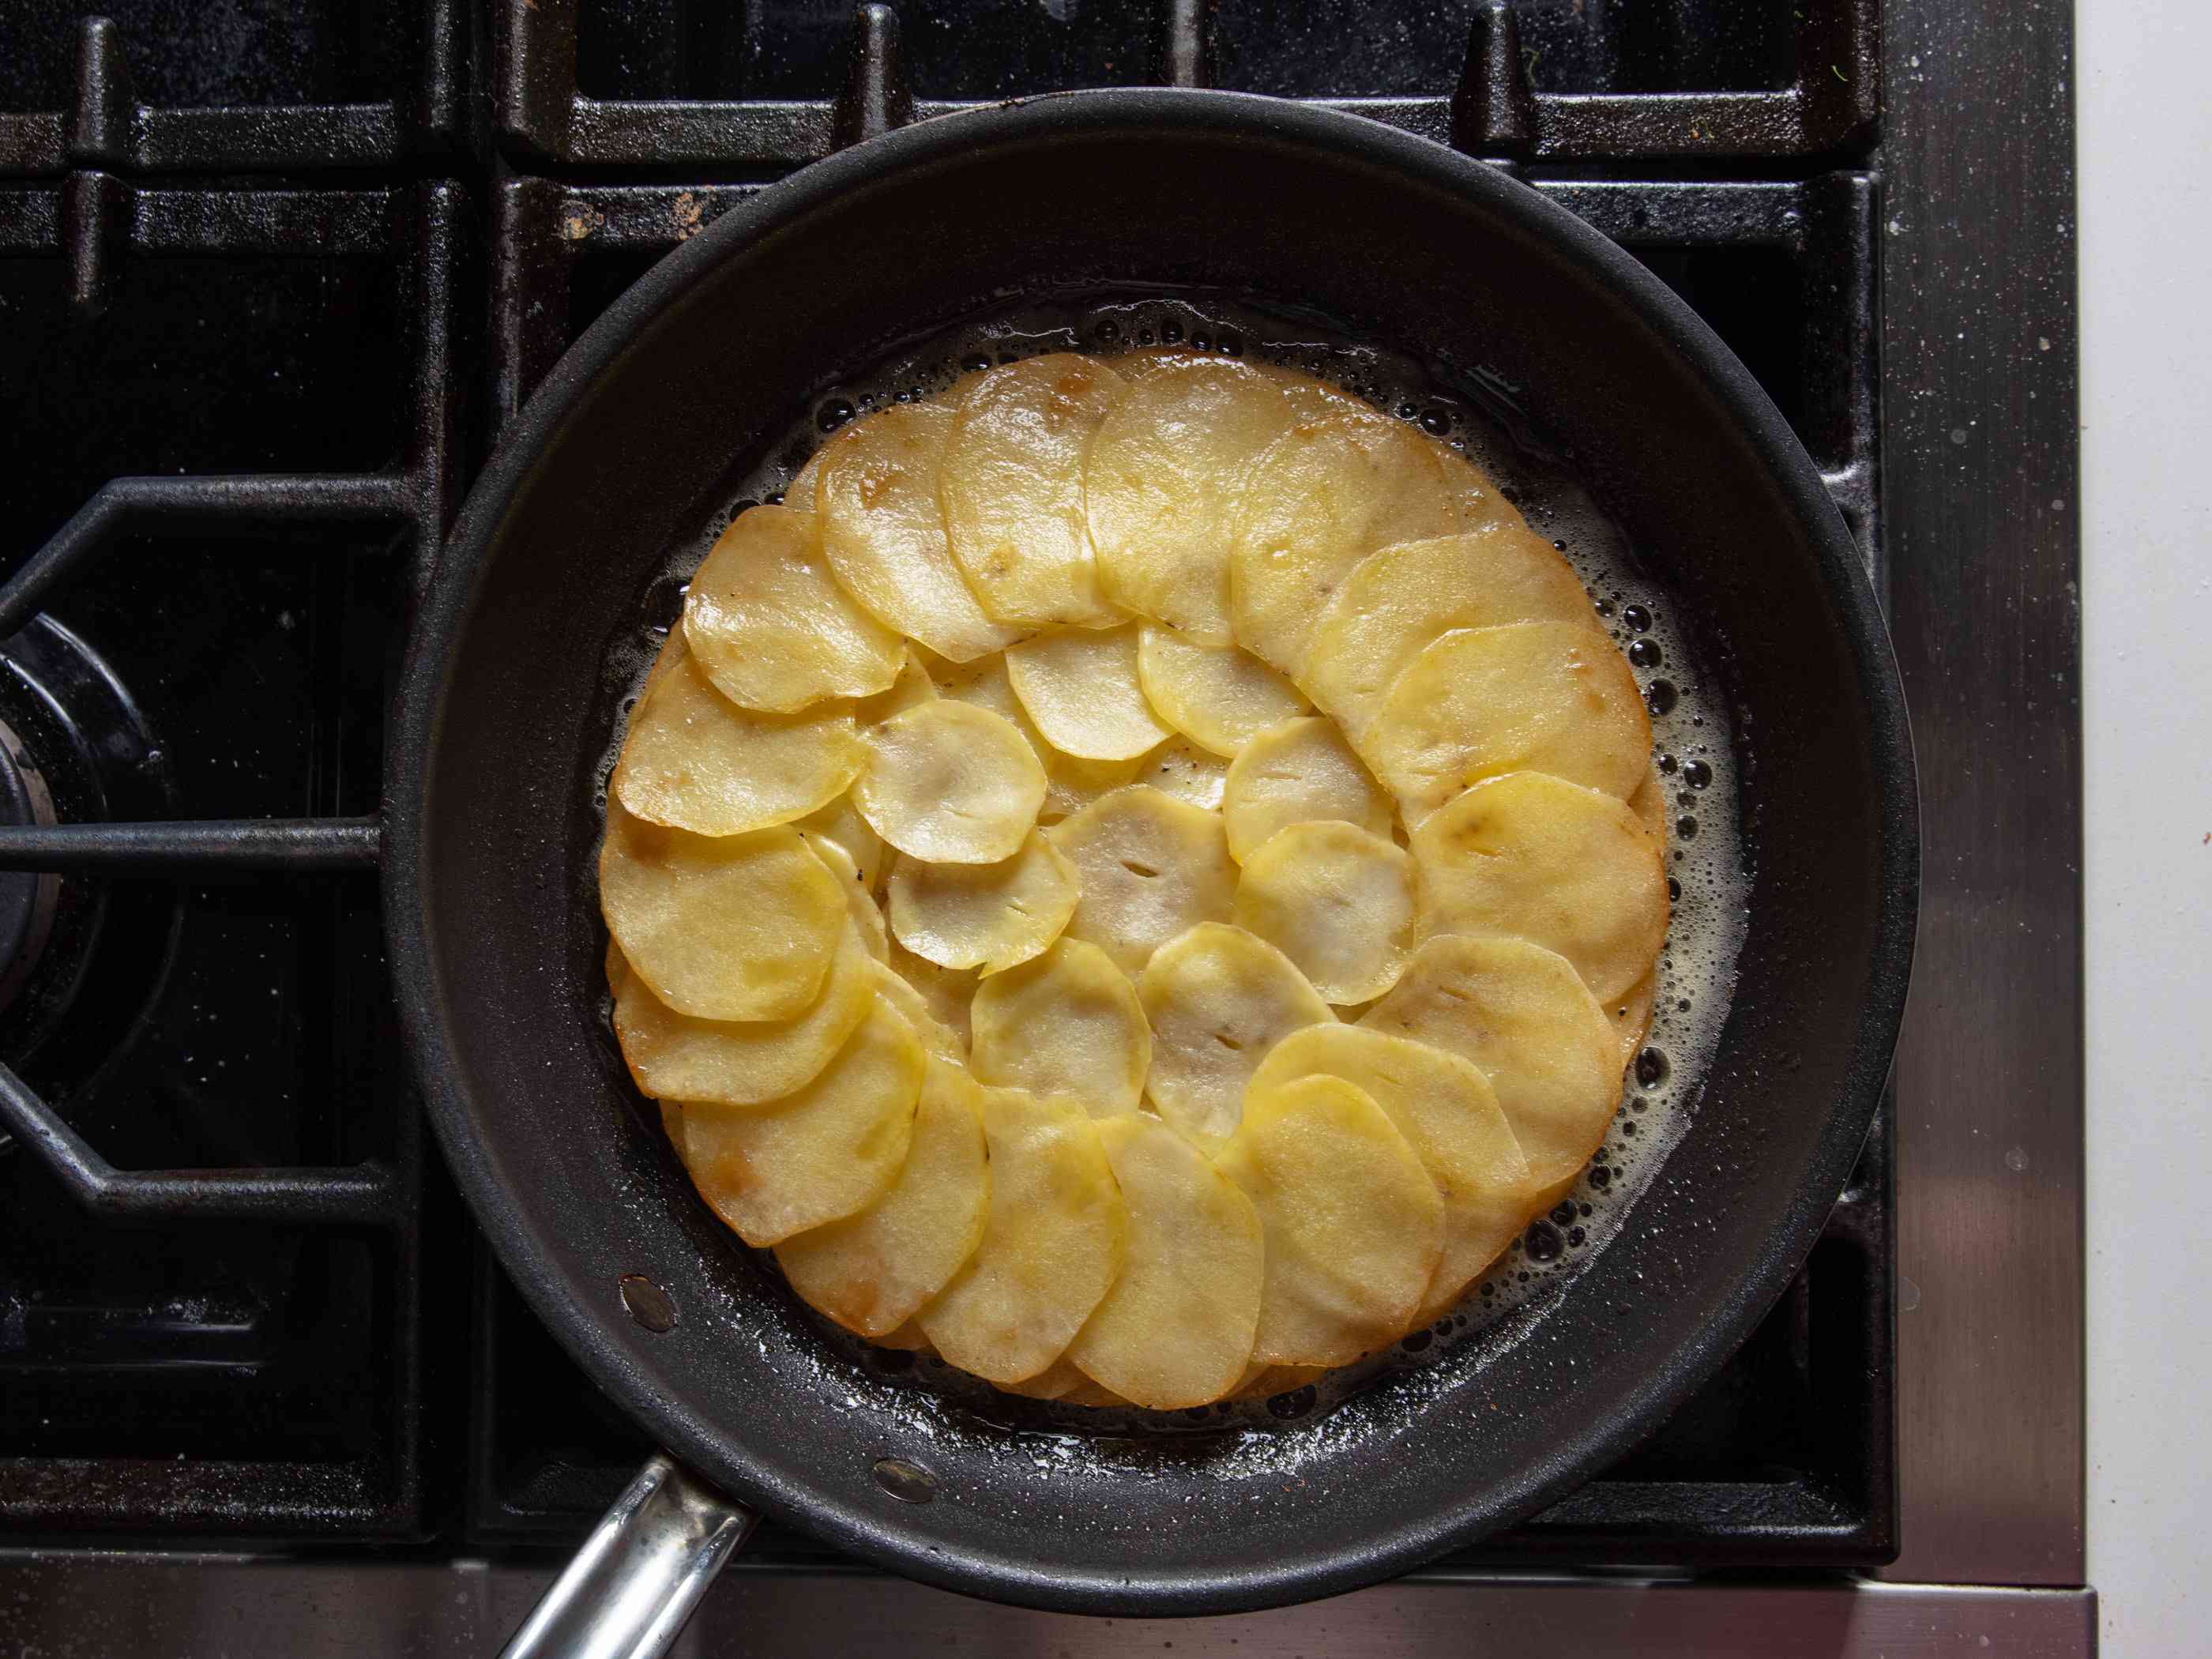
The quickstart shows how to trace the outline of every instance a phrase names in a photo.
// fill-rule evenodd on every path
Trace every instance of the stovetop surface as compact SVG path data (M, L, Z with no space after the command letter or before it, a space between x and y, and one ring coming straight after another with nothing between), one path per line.
M95 544L0 651L0 747L60 822L359 818L376 810L386 690L409 611L473 466L562 349L647 266L744 194L859 132L956 103L1085 85L1179 82L1328 100L1451 143L1509 168L1631 247L1729 341L1797 428L1879 574L1883 539L1875 448L1878 175L1874 0L1522 0L1370 9L1340 0L1240 0L1121 8L1060 0L908 0L892 24L817 0L672 9L640 0L447 0L423 8L34 1L16 9L0 64L0 404L14 411L0 577L24 569L57 535ZM45 920L0 1017L0 1059L95 1158L71 1182L40 1146L0 1153L0 1531L21 1540L199 1548L321 1540L369 1553L470 1554L577 1538L649 1448L568 1361L504 1281L428 1150L397 1042L370 866L337 853L274 872L237 843L185 869L168 855L66 872L18 896ZM1462 1563L1866 1565L1894 1553L1892 1145L1887 1114L1808 1267L1733 1363L1619 1468ZM270 1196L194 1191L199 1170L293 1171ZM101 495L112 479L244 474L275 483L181 483L153 501ZM775 1533L756 1547L768 1564L828 1559L802 1535ZM317 1173L360 1168L362 1197L334 1205ZM133 1186L112 1171L186 1171Z

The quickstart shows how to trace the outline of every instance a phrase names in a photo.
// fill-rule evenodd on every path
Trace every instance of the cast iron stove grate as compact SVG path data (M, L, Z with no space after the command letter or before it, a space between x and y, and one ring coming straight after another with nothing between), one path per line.
M383 688L469 469L569 342L649 264L764 183L861 137L973 102L1095 83L1211 85L1316 100L1453 144L1515 173L1637 252L1722 331L1795 422L1879 574L1875 389L1877 57L1875 0L1457 1L1379 17L1347 0L1164 0L1153 9L955 0L848 10L800 0L676 9L632 0L228 9L221 27L178 0L90 7L33 0L0 70L0 392L23 416L0 495L17 536L0 554L0 750L55 798L0 787L0 921L44 915L44 947L0 1017L0 1119L20 1140L0 1168L0 1524L24 1536L185 1545L348 1536L447 1553L578 1537L645 1450L520 1305L444 1186L397 1060L372 884ZM1881 1124L1808 1267L1733 1364L1623 1465L1464 1562L1864 1565L1895 1551L1890 1139ZM825 1559L807 1539L769 1529L747 1559L756 1570Z

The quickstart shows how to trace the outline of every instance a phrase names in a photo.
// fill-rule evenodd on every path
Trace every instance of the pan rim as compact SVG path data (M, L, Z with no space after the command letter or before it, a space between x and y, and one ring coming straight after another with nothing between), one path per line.
M1645 1436L1740 1345L1802 1261L1850 1170L1881 1092L1909 981L1919 879L1917 784L1899 672L1867 574L1808 455L1751 374L1678 297L1613 243L1526 186L1460 153L1354 115L1246 94L1181 88L1112 88L1047 94L927 120L839 152L740 202L627 289L556 363L489 459L455 523L415 620L395 698L386 773L384 908L403 1029L425 1103L449 1164L507 1272L583 1369L665 1446L725 1481L734 1494L871 1561L944 1588L1041 1607L1122 1613L1201 1613L1251 1609L1336 1593L1417 1566L1457 1543L1534 1511L1583 1484L1598 1464ZM473 615L501 523L532 478L549 441L642 329L736 248L799 221L847 189L927 170L981 144L1104 132L1137 126L1272 141L1397 172L1431 191L1468 196L1573 258L1670 347L1729 410L1804 526L1867 696L1870 747L1884 787L1877 810L1882 883L1866 1002L1853 1033L1852 1089L1838 1096L1766 1248L1736 1265L1715 1316L1654 1359L1610 1415L1593 1413L1582 1432L1522 1466L1520 1477L1296 1561L1225 1571L1082 1572L919 1545L896 1525L739 1466L674 1403L630 1389L614 1311L578 1303L551 1264L551 1241L522 1206L494 1201L505 1191L499 1153L457 1072L422 859L450 653Z

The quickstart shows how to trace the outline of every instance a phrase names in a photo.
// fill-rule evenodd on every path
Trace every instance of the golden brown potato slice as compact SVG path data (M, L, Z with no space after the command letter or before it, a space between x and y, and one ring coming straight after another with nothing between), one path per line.
M1389 1117L1364 1091L1338 1077L1313 1074L1253 1095L1245 1103L1243 1125L1218 1158L1218 1166L1252 1200L1267 1240L1265 1280L1251 1358L1273 1364L1340 1366L1391 1341L1407 1329L1442 1256L1443 1208L1436 1185Z
M1659 848L1629 806L1617 798L1540 773L1516 771L1484 781L1442 806L1412 832L1412 852L1421 874L1425 929L1431 933L1522 936L1566 957L1600 1001L1614 1000L1650 971L1667 933L1668 903Z
M946 1288L916 1316L922 1330L950 1364L1002 1386L1036 1376L1060 1358L1121 1272L1124 1247L1124 1206L1095 1125L1078 1106L1012 1088L988 1088L982 1103L990 1176L989 1203L982 1240Z
M601 906L611 935L634 970L659 1000L680 1013L722 1021L787 1019L800 1015L818 995L840 936L848 925L846 903L836 880L795 830L780 827L735 836L702 837L647 823L611 802L599 864Z
M611 781L611 792L635 817L706 836L738 835L805 817L842 795L859 771L864 750L848 704L824 704L793 714L762 714L739 708L720 695L701 671L696 653L671 668L634 714Z
M822 449L817 501L823 550L839 581L860 605L884 625L957 662L1004 648L1027 631L995 622L986 615L951 553L939 496L941 454L955 418L950 406L916 402L887 407L845 428Z
M1379 547L1354 567L1318 618L1303 673L1305 688L1355 740L1370 722L1400 672L1430 643L1452 629L1533 621L1589 622L1592 604L1572 568L1551 544L1514 520L1456 534Z
M1473 1064L1457 1054L1371 1028L1333 1024L1294 1032L1272 1051L1251 1081L1255 1094L1310 1074L1340 1077L1370 1095L1406 1138L1438 1189L1443 1206L1443 1248L1413 1322L1427 1323L1456 1302L1468 1284L1505 1250L1537 1206L1538 1184L1487 1080Z
M1028 742L1011 723L983 708L947 698L918 703L876 726L866 739L867 756L852 789L858 811L885 842L910 856L945 863L991 864L1014 855L1033 829L1045 795L1045 775Z
M791 825L817 844L824 840L834 842L850 857L860 873L864 884L872 891L880 884L889 857L883 842L855 808L848 793L802 818L793 820Z
M1133 985L1103 951L1079 940L1061 939L1042 955L983 980L975 990L971 1009L973 1063L977 1076L988 1083L1024 1088L1040 1095L1075 1098L1094 1116L1136 1111L1152 1060L1153 1039Z
M1075 1390L1090 1382L1090 1379L1065 1355L1035 1376L1012 1382L996 1384L1006 1392L1030 1399L1049 1401L1060 1401Z
M828 698L866 697L891 687L904 656L903 641L856 604L830 572L815 516L769 505L748 509L730 524L691 578L682 625L691 655L718 691L744 709L787 714Z
M1165 793L1208 811L1218 811L1223 805L1229 762L1179 736L1144 757L1133 781L1154 787Z
M1140 973L1157 946L1202 921L1226 921L1232 910L1237 871L1224 841L1222 817L1146 785L1132 785L1109 793L1048 830L1048 838L1074 864L1081 891L1067 933L1103 948L1127 974Z
M1166 1122L1210 1152L1235 1133L1247 1083L1273 1047L1293 1030L1335 1019L1328 1004L1282 951L1241 928L1219 923L1201 923L1158 948L1139 981L1137 992L1155 1044L1148 1091Z
M927 1063L906 1158L890 1188L867 1207L847 1218L787 1238L775 1248L776 1260L795 1291L816 1310L861 1336L875 1339L900 1327L941 1290L968 1258L981 1238L989 1196L980 1087L963 1068L934 1057Z
M1143 760L1097 761L1080 758L1056 749L1038 730L1013 690L1002 653L962 665L943 664L934 670L941 693L947 698L969 702L1002 715L1020 730L1045 769L1047 780L1046 800L1039 817L1048 822L1066 817L1109 791L1132 781Z
M1260 1219L1250 1201L1193 1146L1155 1117L1134 1114L1103 1121L1098 1133L1126 1206L1126 1249L1121 1273L1075 1338L1066 1356L1090 1377L1123 1399L1149 1409L1169 1410L1208 1404L1230 1392L1247 1368L1258 1319L1266 1259Z
M1280 949L1330 1004L1361 1004L1380 996L1395 982L1413 947L1418 906L1413 860L1391 840L1340 821L1325 820L1289 824L1253 852L1243 867L1235 907L1237 924Z
M944 967L995 973L1039 955L1058 938L1073 914L1078 897L1078 878L1073 864L1035 831L1014 856L993 866L933 864L901 856L892 872L887 893L890 926L907 949Z
M894 941L890 963L877 966L877 988L911 1024L932 1054L965 1066L969 1060L969 1006L975 979L974 974L946 969L907 952Z
M1668 813L1664 783L1654 764L1628 800L1628 807L1663 852L1668 838Z
M1054 749L1081 759L1102 762L1133 762L1173 735L1155 714L1139 683L1138 630L1132 624L1103 631L1066 630L1042 635L1007 649L1005 658L1009 683L1036 728Z
M1253 1362L1231 1398L1240 1400L1266 1399L1310 1385L1328 1374L1332 1366L1286 1366Z
M987 613L1002 623L1030 627L1111 627L1123 614L1102 595L1084 508L1084 458L1093 436L1126 387L1120 375L1097 358L1057 352L1002 366L975 375L955 391L956 416L940 468L939 493L951 553Z
M854 1214L873 1202L892 1185L907 1156L927 1062L924 1048L904 1018L879 997L823 1072L789 1096L758 1106L736 1107L685 1102L683 1157L696 1185L714 1212L750 1244L761 1248Z
M754 1105L788 1095L821 1073L867 1012L873 997L874 978L868 969L868 955L856 930L849 930L836 948L820 991L811 1006L789 1019L746 1021L704 1020L678 1013L660 1002L613 951L611 977L615 993L613 1024L623 1056L638 1089L648 1097L738 1106Z
M1151 361L1140 372L1126 358L1133 384L1098 429L1085 461L1085 499L1103 589L1124 608L1180 630L1194 641L1225 647L1234 641L1228 604L1231 520L1253 461L1287 429L1298 411L1272 378L1240 362L1184 355Z
M1329 820L1344 821L1377 835L1389 835L1393 817L1391 800L1328 718L1310 716L1283 722L1254 738L1230 766L1221 808L1230 854L1241 863L1281 830L1293 823Z
M667 630L659 649L639 688L632 707L641 706L671 671L688 659L689 653L680 618L677 624Z
M1303 672L1308 642L1322 611L1353 566L1373 549L1397 542L1444 534L1459 529L1456 502L1444 466L1417 431L1385 416L1359 408L1334 406L1297 421L1249 467L1231 524L1231 605L1237 641L1296 680Z
M1409 827L1477 781L1512 770L1543 771L1626 799L1640 783L1650 763L1650 731L1648 715L1626 661L1594 624L1543 622L1452 631L1431 642L1401 672L1359 744L1360 753L1397 799Z
M1233 759L1259 732L1311 711L1302 693L1263 662L1238 647L1201 645L1156 624L1146 623L1139 631L1138 671L1144 694L1150 705L1170 726L1216 755Z
M1521 939L1441 936L1425 942L1395 988L1362 1018L1362 1026L1425 1042L1468 1058L1489 1080L1540 1189L1572 1179L1601 1141L1621 1097L1621 1054L1619 1035L1571 964L1555 953Z

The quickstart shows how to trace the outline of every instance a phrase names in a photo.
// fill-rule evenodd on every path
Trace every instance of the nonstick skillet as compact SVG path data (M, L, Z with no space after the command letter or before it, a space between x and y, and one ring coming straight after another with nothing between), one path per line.
M1399 1572L1531 1513L1626 1451L1733 1352L1800 1265L1851 1168L1883 1088L1906 985L1917 898L1916 792L1905 714L1887 638L1861 561L1811 462L1744 368L1660 282L1537 192L1480 164L1362 119L1234 94L1125 89L1055 95L923 123L849 149L744 201L629 289L561 361L491 459L446 550L404 670L388 769L386 911L403 1013L430 1113L465 1194L527 1300L599 1386L701 1480L655 1461L530 1635L535 1650L574 1637L584 1594L641 1565L666 1634L744 1525L740 1503L891 1570L965 1592L1053 1608L1117 1613L1219 1613L1324 1595ZM1685 1136L1609 1243L1544 1304L1273 1434L1060 1434L936 1405L924 1390L831 1340L697 1200L608 1042L594 880L598 772L620 715L604 665L671 552L696 537L738 459L763 451L841 369L1024 295L1148 286L1302 307L1449 371L1503 385L1638 547L1652 576L1709 643L1743 781L1746 933L1730 1011Z

